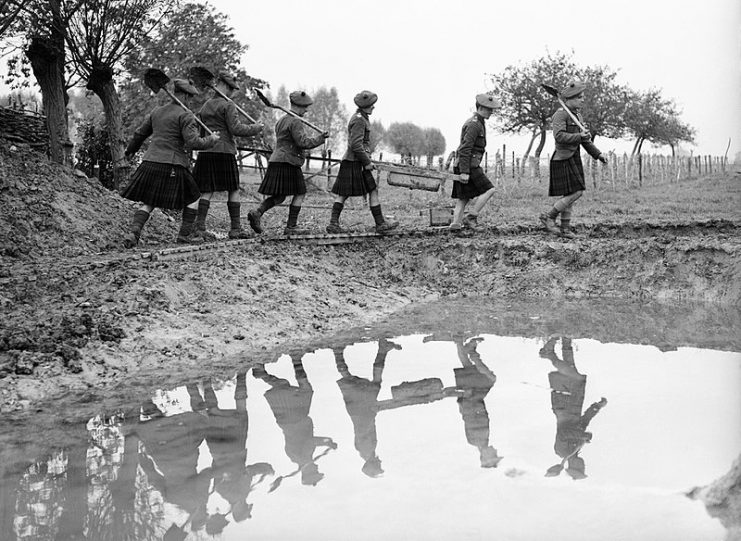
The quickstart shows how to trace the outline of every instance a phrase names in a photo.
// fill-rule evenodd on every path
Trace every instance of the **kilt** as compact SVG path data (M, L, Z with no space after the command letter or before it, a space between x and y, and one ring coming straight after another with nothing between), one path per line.
M471 169L468 182L464 183L457 181L453 181L452 198L457 199L472 199L480 195L493 188L493 185L486 175L481 167L476 167ZM458 174L457 166L453 171Z
M361 196L371 192L377 188L377 184L371 171L365 170L361 162L357 161L342 160L340 164L338 175L332 188L331 192L337 195L344 196Z
M306 194L306 184L300 166L296 166L285 162L269 162L265 176L258 190L260 194L267 195L284 196Z
M235 156L229 153L205 152L199 152L196 163L193 170L193 175L201 192L203 193L227 191L228 192L239 190L239 172Z
M549 196L566 196L585 189L584 173L580 155L577 151L573 156L566 160L550 160L550 171Z
M173 164L143 161L134 173L129 184L123 191L121 195L129 200L136 201L158 208L167 209L182 209L200 198L200 192L193 176L185 166Z

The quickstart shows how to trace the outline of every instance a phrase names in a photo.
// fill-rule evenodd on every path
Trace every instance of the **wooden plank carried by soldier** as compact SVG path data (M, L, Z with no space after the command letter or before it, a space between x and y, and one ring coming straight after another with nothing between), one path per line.
M385 174L385 180L389 185L414 189L436 192L443 186L448 179L457 180L459 176L449 172L441 171L408 165L380 163L375 163L376 166L379 171Z

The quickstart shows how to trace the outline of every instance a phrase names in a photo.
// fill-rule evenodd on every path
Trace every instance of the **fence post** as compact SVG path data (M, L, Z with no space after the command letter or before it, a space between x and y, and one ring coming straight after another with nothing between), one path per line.
M332 150L328 148L327 153L328 160L327 167L327 184L326 186L327 190L331 189L331 180L332 158Z

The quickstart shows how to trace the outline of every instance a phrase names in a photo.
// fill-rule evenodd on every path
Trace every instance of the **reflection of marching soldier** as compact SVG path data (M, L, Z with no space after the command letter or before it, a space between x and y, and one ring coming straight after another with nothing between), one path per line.
M166 501L176 505L188 514L188 519L193 530L199 530L204 526L208 516L206 508L211 480L210 474L206 471L198 473L197 468L199 453L199 447L203 441L208 422L204 415L193 412L181 413L167 418L151 401L143 406L144 414L151 418L136 425L135 431L144 445L145 455L140 457L140 463L149 481L162 495Z
M562 458L561 463L553 466L547 471L546 476L557 476L566 466L566 472L575 480L586 478L584 460L578 455L583 446L591 440L592 434L586 431L588 424L607 402L605 398L589 406L582 416L582 409L585 396L586 376L578 372L575 366L571 338L562 338L562 360L555 353L555 344L558 338L550 338L539 353L541 357L549 359L557 370L549 374L552 408L557 420L557 429L554 449L557 455Z
M370 124L369 117L372 113L378 98L377 94L367 90L359 93L354 97L354 102L358 108L349 120L348 127L348 148L342 159L337 178L331 190L335 195L330 221L326 229L327 233L343 233L339 221L344 204L348 197L369 195L369 203L371 212L375 222L376 231L380 233L392 230L399 225L395 222L387 222L383 216L378 193L378 187L372 172L375 168L370 157Z
M197 202L201 193L189 169L189 157L186 153L186 149L200 150L209 148L219 140L219 133L214 133L203 138L199 137L199 129L194 115L174 102L155 108L136 130L125 152L126 159L130 159L138 150L146 139L151 136L152 140L140 166L136 170L129 185L122 191L122 196L133 201L138 201L143 204L134 215L129 233L124 238L124 245L129 249L138 243L142 229L154 208L173 209L183 209L182 224L176 241L185 243L202 242L202 237L194 230L194 223L197 213ZM191 97L199 93L187 80L176 79L174 83L174 96L186 105Z
M477 345L483 338L473 338L464 344L462 340L457 340L456 345L460 361L463 367L454 369L456 384L456 389L463 392L457 399L461 415L463 419L467 441L479 450L481 467L496 467L502 458L494 447L490 445L490 421L485 402L485 397L496 382L496 377L483 362L480 355L476 350Z
M319 470L315 462L314 453L317 446L326 446L330 448L336 448L336 444L329 437L315 437L313 422L309 415L313 395L313 391L303 367L300 359L293 358L293 364L298 386L291 385L289 381L270 374L266 372L264 366L253 367L253 375L269 384L271 388L265 392L265 397L269 404L279 426L284 433L286 454L297 466L301 476L302 484L315 486L324 476Z
M371 477L376 477L382 474L381 462L376 453L377 442L376 423L376 417L379 410L377 398L380 392L384 367L387 353L393 349L400 349L400 346L381 338L375 361L373 365L373 375L372 380L358 377L351 374L345 361L342 347L334 350L336 363L338 370L342 376L337 382L343 396L347 411L352 421L355 435L354 444L364 462L361 471Z
M216 395L210 382L204 382L204 404L208 422L205 439L213 460L210 471L214 481L213 490L221 495L230 505L230 510L234 519L238 522L251 517L252 504L247 503L248 496L254 487L252 480L255 475L260 476L260 480L273 472L272 465L265 463L252 464L246 467L247 450L246 445L249 425L246 404L247 393L246 384L246 372L240 372L237 377L234 397L237 409L227 410L219 408Z
M581 145L595 159L607 164L607 159L592 142L590 132L584 128L579 112L584 102L583 93L586 88L584 84L573 81L560 93L565 108L560 109L552 116L551 123L556 146L550 162L550 173L549 196L561 196L549 212L540 215L540 220L546 230L552 233L559 233L554 221L560 213L560 235L566 238L575 238L570 229L571 212L573 205L583 194L586 188L580 153Z
M262 194L267 196L259 206L248 213L249 224L256 233L262 233L261 218L265 212L284 201L287 196L292 196L287 223L283 234L301 234L306 232L297 228L297 221L306 192L306 185L301 168L304 162L304 151L321 145L329 136L326 132L311 136L307 134L304 123L295 116L287 114L275 125L276 147L270 157L267 172L258 190ZM303 117L313 102L312 98L304 91L293 91L289 96L291 111L296 115Z
M206 231L205 224L213 192L228 191L227 207L230 218L229 238L246 238L251 236L241 227L239 185L239 172L235 156L237 151L234 136L252 136L261 133L264 126L260 123L248 125L240 121L236 104L216 94L203 105L199 112L199 116L206 126L220 134L220 139L214 146L206 151L199 152L193 173L201 193L196 222L196 229L202 232ZM234 91L239 89L239 85L231 75L222 72L217 76L216 89L227 97L231 96Z
M454 168L454 173L460 175L460 179L453 182L452 198L457 200L452 223L449 228L454 231L459 230L464 226L473 229L478 228L477 216L494 193L493 185L484 172L481 163L484 157L486 145L486 133L485 120L491 116L495 109L499 109L501 105L498 100L487 94L478 94L476 98L476 111L472 117L464 123L461 133L460 145L457 150L457 164ZM476 201L470 210L466 211L467 204L476 197Z

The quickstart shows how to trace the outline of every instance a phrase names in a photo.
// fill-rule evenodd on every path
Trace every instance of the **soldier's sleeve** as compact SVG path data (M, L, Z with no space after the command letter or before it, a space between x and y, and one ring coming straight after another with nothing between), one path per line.
M567 130L567 113L560 109L552 118L551 125L555 140L560 144L577 145L582 142L580 133L569 133Z
M181 132L184 142L185 149L196 150L204 150L213 146L213 143L205 137L201 137L199 133L200 126L193 115L185 113L181 116Z
M479 134L479 122L467 122L464 126L460 145L458 149L458 165L460 173L470 174L470 163L475 140Z
M581 143L584 148L591 157L595 159L598 159L602 152L596 147L592 141L587 142L583 142Z
M139 150L143 143L153 132L151 114L148 113L144 121L135 131L125 151L125 155L132 156Z
M363 141L365 133L365 122L361 119L355 117L351 119L349 126L348 145L362 164L364 166L371 164L371 160L366 151L363 144Z
M230 133L235 136L240 136L244 137L257 135L261 133L262 128L254 124L249 124L242 122L235 104L228 101L225 110L225 121Z
M324 142L324 138L319 133L312 137L308 133L304 125L298 119L294 119L289 128L292 138L298 147L304 149L311 149L320 145Z

